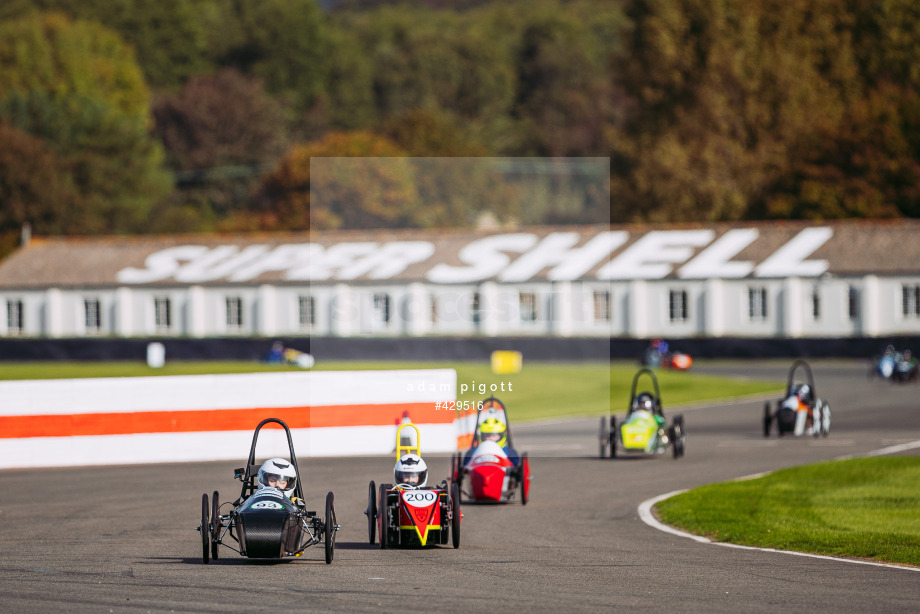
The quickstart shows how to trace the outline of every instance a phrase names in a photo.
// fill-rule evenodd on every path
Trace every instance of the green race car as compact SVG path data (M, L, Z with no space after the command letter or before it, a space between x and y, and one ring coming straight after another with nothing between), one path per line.
M680 458L684 454L686 434L682 415L675 415L668 427L662 408L660 392L656 376L649 368L642 368L635 374L632 383L630 401L624 421L618 427L616 417L611 413L609 417L602 417L600 423L600 458L616 458L619 449L624 453L649 455L654 454L663 454L670 446L674 459ZM644 391L637 394L638 382L643 374L648 376L652 381L654 392Z

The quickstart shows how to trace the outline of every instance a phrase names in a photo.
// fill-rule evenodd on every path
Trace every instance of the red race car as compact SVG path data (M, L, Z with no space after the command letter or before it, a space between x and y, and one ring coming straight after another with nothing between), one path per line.
M459 485L462 493L472 501L498 503L507 502L513 499L520 488L520 501L525 505L528 501L531 477L527 453L519 455L512 445L511 433L505 407L498 399L491 397L479 405L471 448L464 455L458 452L452 457L451 482ZM464 480L468 480L468 489L464 489Z
M420 455L420 433L413 423L403 423L397 430L396 464L394 468L394 484L381 484L378 490L373 480L369 485L367 507L369 543L375 543L375 533L379 531L379 542L382 549L394 547L444 545L451 543L454 548L459 548L461 516L459 486L443 481L435 487L427 487L428 470L427 465ZM415 437L401 437L400 432L407 427L414 430Z

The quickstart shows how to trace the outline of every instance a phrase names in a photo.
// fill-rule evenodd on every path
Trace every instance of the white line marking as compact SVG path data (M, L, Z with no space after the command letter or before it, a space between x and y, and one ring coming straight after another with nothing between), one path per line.
M658 503L671 497L687 492L686 488L654 497L642 502L638 508L638 513L642 521L653 528L676 536L691 539L697 542L744 550L756 550L825 560L919 572L920 568L837 557L785 550L747 546L722 542L717 542L705 537L691 534L669 526L662 523L655 518L651 509ZM868 452L861 455L865 457L885 455L920 448L920 440ZM733 481L742 481L765 476L773 472L764 472L738 478ZM858 455L847 455L836 460L855 459Z

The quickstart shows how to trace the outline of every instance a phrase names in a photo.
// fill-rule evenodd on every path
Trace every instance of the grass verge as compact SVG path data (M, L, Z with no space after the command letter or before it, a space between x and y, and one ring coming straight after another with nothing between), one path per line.
M660 502L655 508L663 522L694 534L704 535L714 540L744 545L839 556L864 558L887 562L920 565L920 495L916 486L920 481L920 456L878 457L825 462L782 470L756 479L703 486Z
M317 370L356 370L453 368L457 370L458 400L473 403L493 394L507 405L513 423L569 416L607 414L611 409L624 414L629 401L630 387L638 366L625 362L547 363L533 362L526 364L520 373L496 376L487 363L461 362L331 362L318 365ZM0 363L0 380L24 379L152 376L285 371L301 371L296 367L250 362L185 362L173 361L158 369L152 369L142 362L108 362ZM658 370L657 374L665 412L675 406L708 401L717 401L751 395L780 392L784 383L742 378L720 377L695 373ZM644 376L639 381L639 391L651 388L651 380Z

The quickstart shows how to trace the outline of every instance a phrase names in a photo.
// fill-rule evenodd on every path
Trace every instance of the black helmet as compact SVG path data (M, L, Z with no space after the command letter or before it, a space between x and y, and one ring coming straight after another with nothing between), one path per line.
M652 412L654 411L655 405L654 397L648 392L643 392L638 395L636 399L636 409L643 409Z

